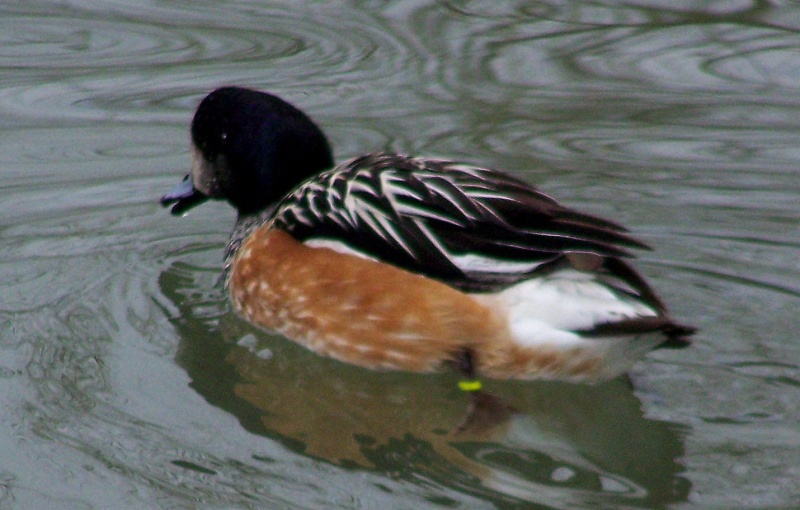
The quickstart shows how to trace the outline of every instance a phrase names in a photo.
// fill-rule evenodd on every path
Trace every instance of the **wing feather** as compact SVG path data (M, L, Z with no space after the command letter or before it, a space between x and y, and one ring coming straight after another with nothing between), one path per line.
M631 237L625 228L615 223L567 208L523 181L501 172L440 160L413 158L389 154L374 154L347 162L304 183L280 204L274 216L275 225L302 240L323 237L338 240L376 258L448 283L458 288L477 291L493 291L526 278L573 253L588 253L611 259L630 257L630 248L646 248L645 244ZM623 273L619 278L648 298L655 295L635 277L619 268L629 268L624 264L610 264L611 270Z

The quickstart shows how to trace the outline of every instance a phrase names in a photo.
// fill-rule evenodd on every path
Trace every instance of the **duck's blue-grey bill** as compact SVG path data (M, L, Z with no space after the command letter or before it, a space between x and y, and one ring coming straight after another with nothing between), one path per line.
M170 207L171 214L176 215L181 215L193 207L202 203L210 198L194 188L191 175L186 175L181 183L174 189L160 198L161 205L165 207Z

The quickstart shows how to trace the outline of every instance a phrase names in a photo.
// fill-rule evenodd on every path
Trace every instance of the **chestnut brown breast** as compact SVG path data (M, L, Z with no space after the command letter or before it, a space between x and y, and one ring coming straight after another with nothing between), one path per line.
M470 296L436 281L373 260L327 248L305 246L283 231L264 226L248 237L241 247L232 265L229 283L231 300L237 312L256 325L277 331L319 353L368 368L397 369L422 372L435 370L464 348L474 348L488 340L508 342L508 333L504 321L491 309Z

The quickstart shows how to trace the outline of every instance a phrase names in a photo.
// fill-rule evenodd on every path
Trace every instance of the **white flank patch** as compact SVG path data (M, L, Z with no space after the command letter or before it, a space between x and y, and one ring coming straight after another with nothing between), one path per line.
M342 254L351 255L370 260L377 260L363 252L354 249L341 241L327 238L310 238L302 243L306 246L314 248L327 248Z
M547 343L567 344L584 341L572 331L590 329L599 324L646 316L656 316L657 312L645 304L630 297L620 295L597 280L593 274L566 268L547 276L526 281L513 286L495 295L499 299L507 314L512 333L519 342L528 345Z
M475 254L468 254L464 255L451 255L450 260L461 270L467 272L505 273L516 274L523 273L531 271L543 263L539 262L524 262L503 260Z

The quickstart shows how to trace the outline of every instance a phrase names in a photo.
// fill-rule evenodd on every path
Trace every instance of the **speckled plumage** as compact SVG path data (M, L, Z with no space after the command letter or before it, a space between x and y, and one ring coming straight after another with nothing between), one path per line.
M615 223L567 208L523 181L497 171L454 162L381 153L359 157L333 168L331 152L321 130L299 110L269 94L230 87L214 91L200 105L192 126L195 161L190 185L162 199L178 213L208 198L227 199L240 213L225 256L226 283L235 310L251 323L277 331L316 352L368 368L432 371L468 358L471 369L495 378L539 378L591 381L609 378L627 369L638 357L661 344L684 345L692 329L672 322L661 299L627 261L631 249L645 247Z

